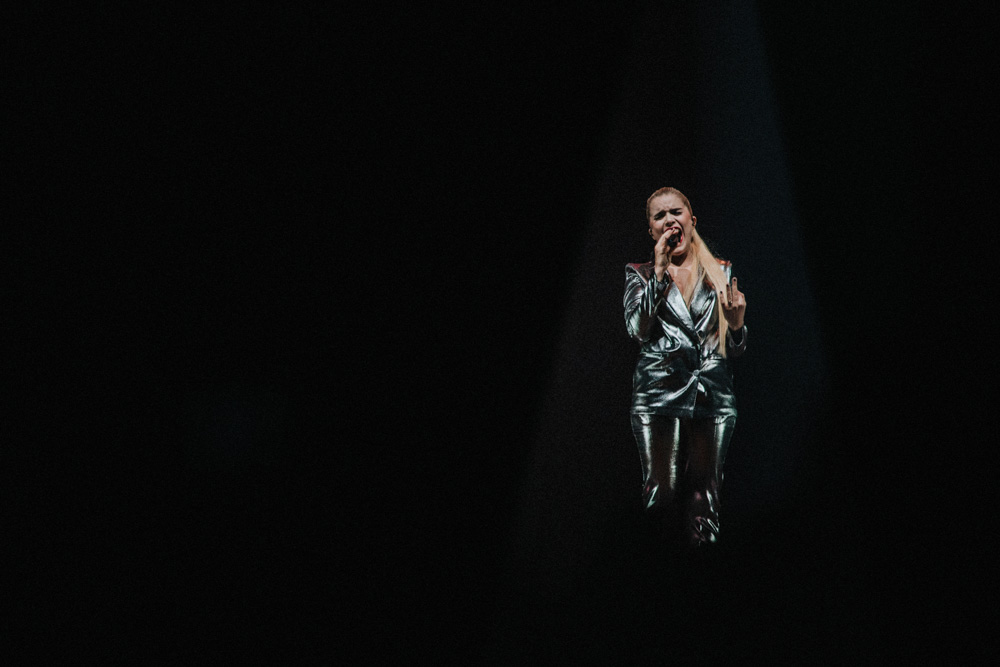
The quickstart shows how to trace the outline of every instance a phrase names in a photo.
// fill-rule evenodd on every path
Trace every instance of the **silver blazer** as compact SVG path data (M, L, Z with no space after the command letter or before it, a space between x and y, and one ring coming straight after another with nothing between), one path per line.
M678 288L664 273L664 282L657 281L651 263L627 265L624 298L625 321L629 335L641 345L633 381L631 413L651 413L685 418L736 415L732 375L727 359L718 352L719 325L716 293L707 279L695 289L689 309ZM745 325L741 330L727 332L727 356L736 358L745 351L747 330ZM720 260L727 280L731 280L731 264Z

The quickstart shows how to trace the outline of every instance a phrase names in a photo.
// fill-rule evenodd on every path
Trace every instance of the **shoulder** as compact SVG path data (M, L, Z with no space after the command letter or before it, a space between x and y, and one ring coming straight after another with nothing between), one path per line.
M649 282L650 278L653 274L653 262L646 263L631 263L626 265L626 285L631 284L635 285L637 277L640 283L644 285Z
M730 261L718 258L716 258L723 273L727 279L731 279L732 269L732 264Z
M625 291L633 290L639 287L643 287L649 284L649 278L653 273L653 262L648 262L645 264L625 264Z
M653 262L648 262L646 263L631 263L626 265L626 275L636 274L645 279L651 275L653 270Z

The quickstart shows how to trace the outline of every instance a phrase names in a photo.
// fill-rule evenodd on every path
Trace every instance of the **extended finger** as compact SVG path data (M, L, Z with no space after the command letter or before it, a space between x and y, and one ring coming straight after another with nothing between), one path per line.
M719 297L720 301L725 309L730 309L731 305L729 301L728 296L724 290L719 290Z

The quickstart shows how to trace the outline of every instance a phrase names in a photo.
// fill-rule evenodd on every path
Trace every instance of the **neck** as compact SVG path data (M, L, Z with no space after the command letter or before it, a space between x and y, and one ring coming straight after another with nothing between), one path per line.
M671 265L681 268L690 266L694 260L694 254L690 249L682 255L671 255L670 259Z

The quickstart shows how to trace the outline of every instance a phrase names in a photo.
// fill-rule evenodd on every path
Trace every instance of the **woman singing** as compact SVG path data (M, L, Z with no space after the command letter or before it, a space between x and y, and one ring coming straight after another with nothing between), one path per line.
M625 320L630 336L642 345L633 379L631 420L642 463L644 507L672 526L679 518L683 541L695 546L716 541L719 530L719 493L726 450L737 418L732 379L727 358L741 355L746 347L745 298L731 277L731 263L715 258L696 230L697 220L685 195L668 186L653 193L646 202L646 216L651 237L655 243L651 262L627 265L624 299Z

